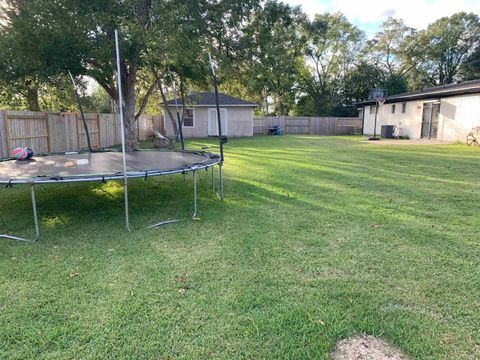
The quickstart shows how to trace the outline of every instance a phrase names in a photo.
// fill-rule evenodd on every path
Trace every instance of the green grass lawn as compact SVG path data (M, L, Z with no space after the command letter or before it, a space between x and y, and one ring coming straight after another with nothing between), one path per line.
M364 333L386 338L414 359L480 359L480 151L460 145L432 146L378 146L361 143L359 137L332 137L282 136L230 140L226 146L225 199L222 203L211 191L207 172L200 173L199 194L199 221L188 220L153 230L143 229L148 224L171 218L189 218L192 204L192 177L177 176L131 181L130 190L132 233L123 231L123 195L120 183L40 186L37 194L42 233L41 241L31 245L0 239L0 358L19 359L181 358L266 359L326 358L338 339ZM20 186L0 191L0 230L27 234L32 230L28 188ZM188 144L193 147L213 142L206 140Z

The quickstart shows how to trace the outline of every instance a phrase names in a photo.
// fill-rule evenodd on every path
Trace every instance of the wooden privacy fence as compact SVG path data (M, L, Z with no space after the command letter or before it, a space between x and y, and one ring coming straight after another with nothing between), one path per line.
M13 149L17 147L31 147L37 153L75 151L88 148L86 135L83 122L79 113L33 112L0 110L0 159L10 156ZM89 113L85 115L90 136L92 148L102 148L115 145L121 142L119 114L99 114ZM142 115L137 122L138 140L144 140L153 135L154 131L163 132L163 119L161 115Z
M342 118L338 117L255 117L253 121L254 135L267 134L269 128L273 128L275 125L280 126L282 132L286 134L298 134L321 135L334 135L351 134L362 128L362 119L355 117L346 117Z

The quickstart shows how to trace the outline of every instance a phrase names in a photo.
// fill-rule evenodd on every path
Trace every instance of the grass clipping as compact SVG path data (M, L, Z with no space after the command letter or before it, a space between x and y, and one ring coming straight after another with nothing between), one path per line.
M385 340L369 336L360 336L356 337L348 338L338 342L330 358L333 360L409 360L402 352L391 345L387 342Z

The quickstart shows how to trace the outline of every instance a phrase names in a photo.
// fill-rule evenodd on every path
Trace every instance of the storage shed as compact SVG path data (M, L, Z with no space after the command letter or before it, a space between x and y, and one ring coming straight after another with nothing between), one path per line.
M205 92L187 95L183 129L183 134L185 138L198 138L212 136L218 136L217 113L215 97L215 93ZM257 104L224 94L220 92L219 96L222 130L222 134L231 137L242 137L253 136L253 110ZM164 111L164 127L166 135L170 137L174 136L173 126L168 111ZM173 116L176 116L176 108L174 100L170 100L166 104L169 108ZM184 105L179 98L178 103L181 112Z

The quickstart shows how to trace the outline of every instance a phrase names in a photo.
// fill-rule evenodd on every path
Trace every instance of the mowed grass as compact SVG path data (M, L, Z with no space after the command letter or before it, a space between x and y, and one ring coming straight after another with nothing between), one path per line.
M189 220L192 202L192 177L177 176L131 181L130 195L133 232L127 233L123 227L123 196L121 183L62 185L47 185L38 189L38 208L41 220L42 239L29 245L3 239L0 243L0 359L100 359L104 358L159 359L275 359L326 358L338 339L364 333L386 338L414 359L480 359L480 151L460 145L432 146L379 146L361 143L361 137L317 137L287 136L231 139L226 146L225 199L222 203L211 191L209 173L201 172L199 186L199 221ZM28 188L20 186L0 191L0 230L28 234L32 225ZM148 231L145 225L173 217L187 220ZM190 142L192 149L213 140Z

